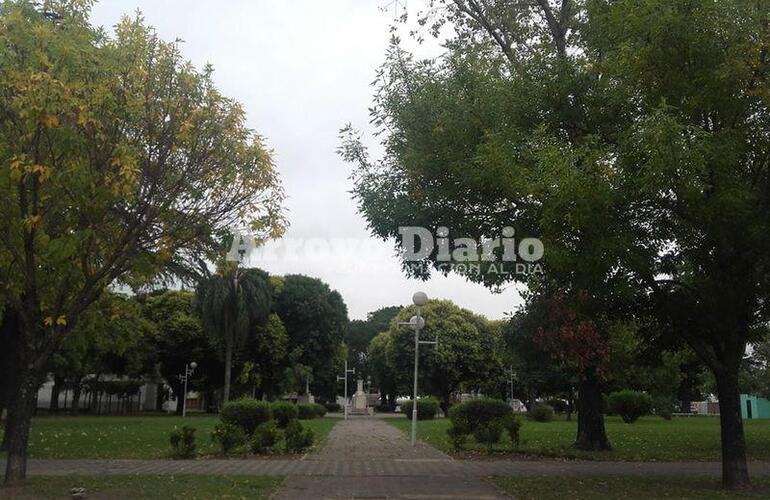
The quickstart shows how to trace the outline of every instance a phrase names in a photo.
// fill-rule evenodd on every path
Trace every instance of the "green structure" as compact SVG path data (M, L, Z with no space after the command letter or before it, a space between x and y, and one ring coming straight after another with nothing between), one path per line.
M767 399L750 395L743 394L740 396L742 419L761 419L770 418L770 401Z

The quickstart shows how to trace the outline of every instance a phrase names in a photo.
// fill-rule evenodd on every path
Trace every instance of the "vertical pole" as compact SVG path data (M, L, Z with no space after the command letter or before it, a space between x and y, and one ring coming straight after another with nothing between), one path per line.
M418 377L419 342L419 334L420 330L419 325L419 319L421 316L421 310L420 306L416 306L417 312L418 322L414 330L415 347L414 362L414 374L413 397L412 413L411 434L411 445L415 447L416 441L417 415Z
M184 388L182 398L182 417L186 417L186 407L187 391L187 387L188 377L189 373L188 364L185 365L184 380Z
M344 419L347 420L348 418L348 362L346 358L345 365L344 369L345 369L344 392Z

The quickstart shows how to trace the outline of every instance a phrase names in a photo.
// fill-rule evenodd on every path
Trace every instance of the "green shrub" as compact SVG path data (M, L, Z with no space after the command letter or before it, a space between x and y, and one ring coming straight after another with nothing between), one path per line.
M171 432L169 441L173 449L173 456L176 458L185 459L194 457L196 449L195 438L195 433L196 429L188 426L184 426L181 428L176 428Z
M226 455L243 445L246 440L246 435L244 429L238 425L227 423L219 423L214 426L211 436L212 441L218 443L222 453Z
M327 408L323 405L322 404L314 403L313 406L317 417L323 417L325 416L327 412Z
M421 398L417 400L417 420L430 420L434 419L439 409L439 404L435 399L429 398ZM412 413L413 401L410 400L403 403L401 406L402 411L408 419L412 419Z
M327 410L332 413L337 413L341 411L341 406L337 403L325 403L324 405Z
M544 403L535 403L532 408L528 413L528 418L534 421L541 422L549 422L553 420L554 416L554 412L553 408L549 405Z
M303 450L312 446L314 442L314 434L312 429L304 429L298 420L294 419L289 421L284 431L285 437L285 448L287 452L295 452Z
M486 445L488 454L492 452L493 445L501 440L504 428L502 418L495 418L497 419L490 420L478 426L473 432L474 437L478 442Z
M521 423L515 415L511 413L502 418L502 424L505 429L508 433L512 443L512 446L514 449L519 447L520 441L520 433Z
M253 453L264 453L272 448L281 438L281 432L273 419L257 427L249 443L250 449Z
M501 400L491 399L476 399L452 406L449 411L449 417L455 427L467 434L471 434L490 421L503 418L504 416L512 413L511 407L505 402Z
M245 398L225 403L220 414L220 418L224 423L238 426L242 428L246 434L252 435L255 429L261 424L271 419L271 409L269 403L251 398Z
M652 408L652 399L648 394L641 392L629 390L621 390L623 391L614 392L609 395L609 408L610 412L619 415L625 423L633 423L640 417L649 414Z
M553 408L555 413L560 414L565 413L568 407L568 403L561 399L553 398L546 401L546 403Z
M304 420L314 419L314 418L318 417L318 414L314 404L306 403L298 404L297 407L298 418Z
M286 401L275 401L271 406L273 416L279 428L285 428L292 421L298 419L298 412L297 405Z
M659 416L665 420L672 420L676 404L672 397L664 396L657 396L659 397L654 397L652 401L655 415Z
M452 443L454 451L461 451L464 444L467 439L467 433L462 429L452 426L447 429L447 434L451 443Z
M478 442L486 445L488 452L491 452L493 444L500 441L503 433L505 420L508 416L512 416L512 409L505 401L493 399L476 399L452 406L449 411L449 417L452 423L450 437L456 450L461 446L467 435L472 434Z

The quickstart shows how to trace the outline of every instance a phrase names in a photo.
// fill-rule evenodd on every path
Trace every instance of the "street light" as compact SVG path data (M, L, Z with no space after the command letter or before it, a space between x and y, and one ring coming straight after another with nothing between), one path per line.
M410 327L414 332L415 347L414 352L414 374L413 397L412 413L411 438L411 443L414 447L416 443L417 413L418 377L419 344L425 344L437 346L439 341L419 341L419 335L420 331L425 325L425 321L421 314L421 309L428 301L427 295L423 292L416 292L411 299L416 307L416 315L412 316L408 322L399 322L399 325Z
M183 382L184 388L182 398L182 417L186 417L186 404L188 388L188 378L192 375L194 371L197 367L197 363L193 361L190 363L185 365L185 370L183 374L178 374L178 379Z
M348 397L348 373L355 373L355 368L351 369L348 369L348 362L346 358L345 363L345 367L344 376L337 376L337 381L344 380L344 419L347 420L348 416L348 403L347 405Z

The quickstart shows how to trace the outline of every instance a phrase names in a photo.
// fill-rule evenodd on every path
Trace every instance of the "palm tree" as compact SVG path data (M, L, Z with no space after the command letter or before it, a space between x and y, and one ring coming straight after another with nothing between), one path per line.
M214 275L200 281L197 290L197 303L205 330L216 337L224 346L225 364L223 401L228 402L230 396L232 363L234 350L242 344L249 332L266 323L271 309L272 295L268 274L264 271L252 268L242 269L234 265L229 264L219 269Z

